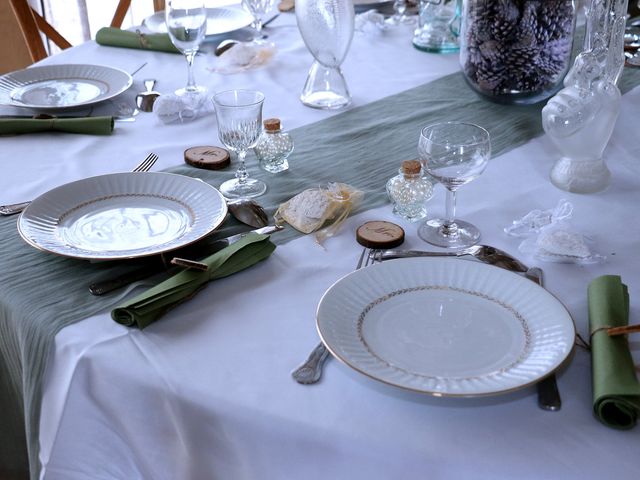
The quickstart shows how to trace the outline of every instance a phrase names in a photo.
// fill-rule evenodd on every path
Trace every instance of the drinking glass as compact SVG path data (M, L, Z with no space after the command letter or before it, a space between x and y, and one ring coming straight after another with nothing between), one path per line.
M455 219L456 192L459 187L478 177L484 170L490 157L491 150L489 133L483 128L474 124L459 122L447 122L427 126L422 129L418 146L419 157L425 170L433 177L445 186L447 191L446 204L446 218L429 220L419 227L418 236L430 244L447 248L461 248L471 246L479 241L480 231L470 223Z
M165 15L166 24L170 39L175 47L184 54L188 65L188 81L186 87L176 90L176 94L180 96L187 95L197 95L206 92L206 88L196 85L192 68L195 57L204 38L206 33L207 14L203 0L168 0L166 4Z
M249 12L253 16L254 20L252 25L256 31L256 35L253 41L255 43L262 43L262 20L264 15L274 7L275 0L242 0L242 4Z
M225 197L230 199L255 197L263 194L266 190L266 183L256 179L250 179L245 164L245 157L248 149L253 148L257 143L262 132L262 108L264 100L264 96L261 92L249 90L230 90L215 94L213 100L217 119L219 138L226 147L237 153L240 164L234 179L226 181L220 186L220 190Z
M407 5L406 0L395 0L393 6L394 14L387 19L386 23L391 25L410 24L414 23L415 19L408 15L407 14Z
M344 107L350 104L351 98L340 66L348 52L354 31L354 8L351 0L296 0L295 11L299 30L308 49L315 59L310 69L300 98L303 104L314 108L325 109L335 109Z

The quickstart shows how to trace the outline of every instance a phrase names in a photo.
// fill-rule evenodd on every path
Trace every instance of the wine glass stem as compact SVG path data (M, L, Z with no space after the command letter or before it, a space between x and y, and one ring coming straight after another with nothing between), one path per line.
M257 33L256 38L261 38L262 36L262 19L260 18L256 18L254 21L254 27Z
M442 226L442 234L448 237L453 237L457 236L458 231L458 227L455 222L456 206L456 191L451 189L447 188L446 199L446 219Z
M248 176L247 169L246 171L245 161L246 151L243 150L238 152L238 157L240 164L237 171L235 175L239 183L242 184L246 183Z
M194 61L197 51L193 51L185 53L185 57L187 62L188 68L188 79L186 89L188 91L195 91L197 88L195 80L193 73L193 65Z

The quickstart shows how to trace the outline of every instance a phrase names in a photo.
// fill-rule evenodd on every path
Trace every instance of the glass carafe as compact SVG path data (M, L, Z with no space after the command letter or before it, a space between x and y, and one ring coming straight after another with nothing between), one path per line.
M303 104L311 107L323 109L334 109L344 107L350 104L351 98L348 88L340 67L349 49L354 31L354 8L351 0L295 0L295 11L299 30L308 49L315 59L310 70L300 98Z

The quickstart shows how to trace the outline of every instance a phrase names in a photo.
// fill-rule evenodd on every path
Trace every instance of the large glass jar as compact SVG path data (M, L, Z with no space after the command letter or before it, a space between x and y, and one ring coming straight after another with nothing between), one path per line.
M475 91L492 100L501 103L529 104L545 100L559 90L570 65L575 26L575 6L573 0L463 0L463 11L460 60L466 80Z

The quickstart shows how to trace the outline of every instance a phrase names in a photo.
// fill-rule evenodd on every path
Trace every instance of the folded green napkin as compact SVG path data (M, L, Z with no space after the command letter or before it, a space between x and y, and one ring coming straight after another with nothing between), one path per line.
M175 53L180 53L173 44L167 34L147 34L123 30L117 28L103 27L96 33L96 42L101 45L128 48L142 49Z
M588 287L589 315L590 332L592 332L591 346L592 356L592 376L595 414L605 425L620 429L629 429L635 425L640 409L640 383L637 378L626 335L609 336L604 328L624 326L628 325L629 299L627 287L621 281L620 276L606 275L594 279Z
M63 118L40 119L22 118L8 118L0 119L0 135L11 135L55 131L71 133L102 135L107 135L112 133L114 125L114 119L110 116L105 116L101 117Z
M190 298L209 281L228 276L249 267L270 256L275 249L275 245L269 240L269 236L260 234L250 233L240 240L208 257L200 261L209 265L208 271L185 270L177 274L113 310L111 316L117 322L127 326L136 326L141 329L145 328L169 309Z

